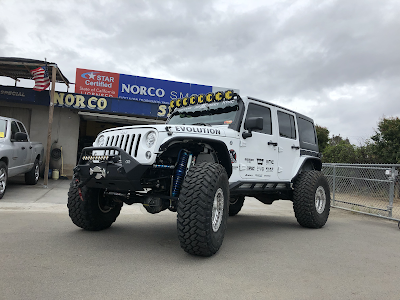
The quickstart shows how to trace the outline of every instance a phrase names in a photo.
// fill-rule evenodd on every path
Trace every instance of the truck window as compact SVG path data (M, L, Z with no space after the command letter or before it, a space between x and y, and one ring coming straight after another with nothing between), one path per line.
M18 131L19 133L19 129L16 122L14 121L12 121L11 124L11 139L15 139L15 135Z
M21 122L17 122L20 129L20 132L27 133L24 126Z
M294 116L288 114L280 111L278 111L278 115L279 131L281 137L283 137L292 139L296 139L296 134Z
M313 123L307 120L300 118L298 118L299 134L301 142L307 143L310 144L316 144L316 140L315 131Z
M7 130L7 121L3 120L0 120L0 138L5 138Z
M272 134L271 113L270 109L267 107L250 103L248 107L246 118L246 121L248 118L255 117L263 117L263 130L252 130L254 131L263 133L271 135Z

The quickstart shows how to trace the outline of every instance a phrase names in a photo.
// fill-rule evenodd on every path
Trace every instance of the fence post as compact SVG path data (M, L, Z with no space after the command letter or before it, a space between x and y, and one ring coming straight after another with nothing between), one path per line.
M332 190L333 188L332 194L333 198L332 201L333 199L332 203L333 202L332 206L335 206L335 197L336 181L336 166L337 165L333 164L333 175Z
M391 171L390 183L389 198L389 204L387 208L388 210L388 217L392 217L393 202L394 198L394 194L395 176L395 168L396 167L392 166Z

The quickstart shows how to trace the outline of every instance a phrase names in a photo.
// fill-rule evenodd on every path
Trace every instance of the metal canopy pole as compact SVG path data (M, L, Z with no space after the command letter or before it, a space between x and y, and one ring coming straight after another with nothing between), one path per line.
M51 140L52 126L53 121L54 103L55 90L56 74L56 68L57 68L54 64L52 67L52 81L50 97L49 112L48 132L47 139L47 148L45 162L44 184L45 188L46 186L47 188L48 182L49 164L50 160Z

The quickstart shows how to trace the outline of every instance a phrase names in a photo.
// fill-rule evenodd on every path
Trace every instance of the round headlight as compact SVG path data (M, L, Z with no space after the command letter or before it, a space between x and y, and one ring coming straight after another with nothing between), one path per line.
M156 140L156 133L152 131L148 133L146 137L146 146L149 148L151 148L154 144Z
M97 143L99 147L100 147L104 146L105 142L105 138L104 135L100 135L102 136L99 136Z

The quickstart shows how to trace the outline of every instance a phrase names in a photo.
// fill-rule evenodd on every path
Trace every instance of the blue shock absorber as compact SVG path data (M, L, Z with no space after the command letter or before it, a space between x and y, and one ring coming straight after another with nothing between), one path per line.
M186 171L189 155L189 153L184 150L181 150L178 155L178 162L175 168L174 179L173 177L172 196L174 197L178 197L180 189L181 189L182 182L184 178Z

